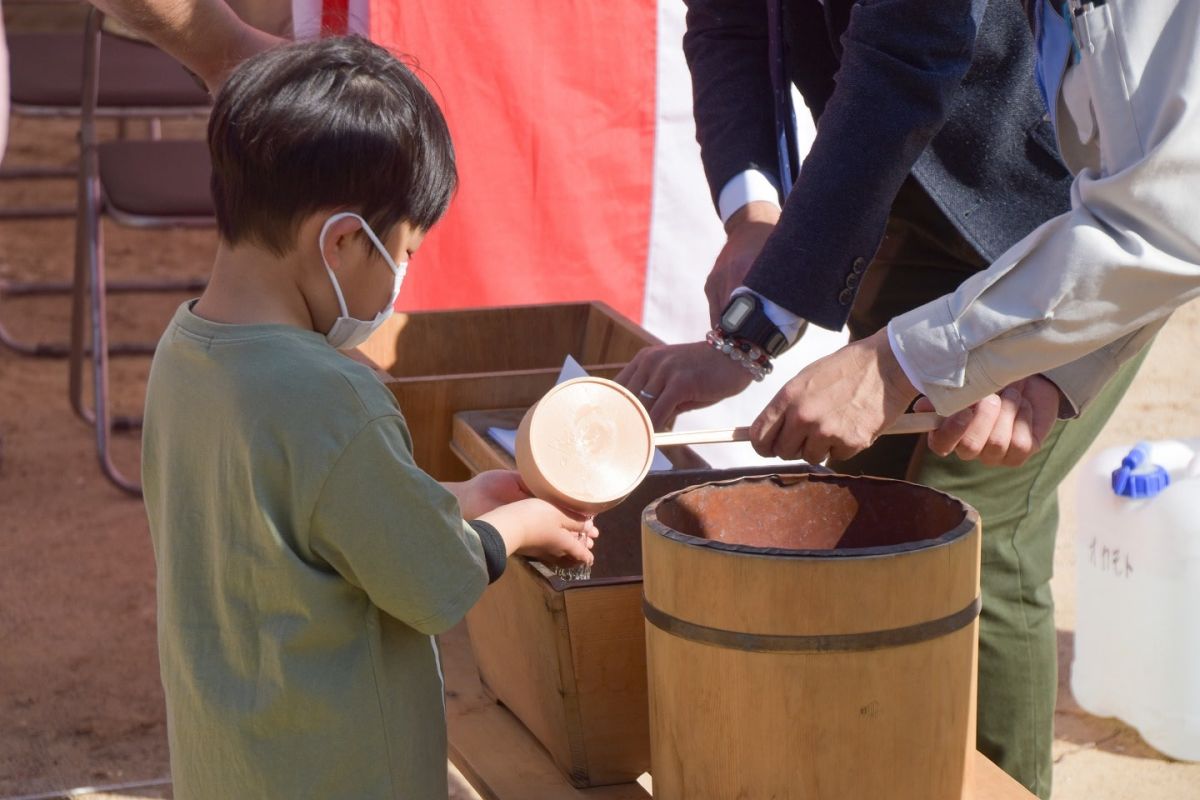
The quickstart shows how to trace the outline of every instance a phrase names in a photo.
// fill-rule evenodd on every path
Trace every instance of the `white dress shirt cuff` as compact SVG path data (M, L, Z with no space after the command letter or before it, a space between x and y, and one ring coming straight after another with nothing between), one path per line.
M926 394L922 383L921 377L909 362L903 351L898 345L893 336L892 326L888 325L887 332L889 345L896 360L901 369L910 382L921 394Z
M736 175L727 182L721 190L718 197L718 211L722 224L726 223L731 216L748 203L755 201L765 201L780 207L780 195L778 179L760 170L750 169Z
M894 355L912 384L930 399L938 413L947 416L963 409L1003 387L985 371L983 353L970 353L962 341L949 306L949 299L944 297L896 317L888 324L888 337Z
M803 318L776 304L762 295L747 287L741 286L732 293L731 298L744 294L751 294L758 298L762 305L764 313L771 322L784 334L790 345L795 343L799 336L804 323Z

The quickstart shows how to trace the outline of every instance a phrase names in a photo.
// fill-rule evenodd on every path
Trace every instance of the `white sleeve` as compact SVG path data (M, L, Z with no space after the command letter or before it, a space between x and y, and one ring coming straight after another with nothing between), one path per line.
M770 202L777 206L781 206L779 183L778 179L760 170L750 169L736 175L725 184L718 196L718 212L723 225L730 217L749 202L758 201Z
M1047 222L1007 251L988 269L969 278L953 293L893 319L888 328L893 350L941 414L953 413L1018 379L1081 359L1120 339L1117 359L1091 359L1104 372L1138 350L1175 308L1200 295L1200 226L1196 226L1197 188L1200 184L1200 4L1185 0L1165 0L1155 4L1098 4L1075 19L1083 45L1084 111L1083 141L1098 149L1099 168L1083 169L1074 181L1071 211Z

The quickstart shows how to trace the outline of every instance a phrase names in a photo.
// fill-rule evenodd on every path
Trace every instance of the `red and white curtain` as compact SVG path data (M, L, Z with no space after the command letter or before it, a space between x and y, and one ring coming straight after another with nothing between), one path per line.
M681 49L685 8L678 0L293 0L297 37L315 36L322 30L359 32L403 55L416 68L444 110L456 146L461 186L445 219L432 231L412 265L399 305L408 310L600 299L669 342L700 341L709 327L702 283L724 239L701 168L692 119L690 81ZM740 397L682 420L677 428L749 423L784 381L809 360L834 348L845 337L813 331L777 365L775 376ZM719 446L704 453L716 464L751 460L749 446ZM802 150L813 134L810 129L801 131Z

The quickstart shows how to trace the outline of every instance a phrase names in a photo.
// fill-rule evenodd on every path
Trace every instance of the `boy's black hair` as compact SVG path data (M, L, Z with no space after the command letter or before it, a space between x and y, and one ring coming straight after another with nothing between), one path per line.
M249 240L281 256L291 250L303 217L324 208L343 207L359 212L382 238L401 220L426 231L444 214L458 181L453 150L446 122L432 97L415 75L388 51L356 35L288 45L256 55L240 66L220 89L210 118L208 135L213 171L211 185L220 235L232 245Z

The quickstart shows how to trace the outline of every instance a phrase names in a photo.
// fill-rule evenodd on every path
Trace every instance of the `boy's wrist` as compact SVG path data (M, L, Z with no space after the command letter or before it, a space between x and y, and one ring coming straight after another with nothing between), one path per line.
M501 506L478 516L476 520L489 524L498 534L504 543L507 555L511 556L516 554L524 544L525 534L524 529L518 514L513 513L507 506Z
M483 519L475 519L468 523L479 537L482 547L488 575L489 583L493 583L501 577L506 567L508 554L506 544L501 534L493 525Z

